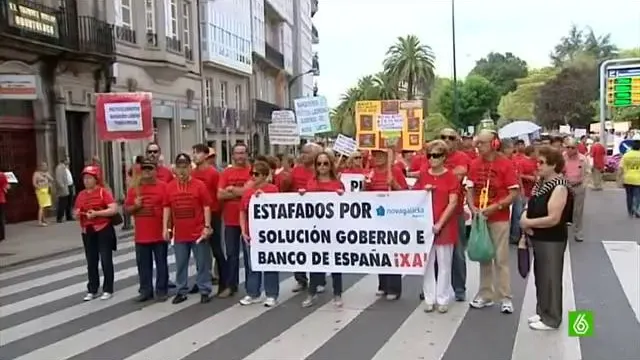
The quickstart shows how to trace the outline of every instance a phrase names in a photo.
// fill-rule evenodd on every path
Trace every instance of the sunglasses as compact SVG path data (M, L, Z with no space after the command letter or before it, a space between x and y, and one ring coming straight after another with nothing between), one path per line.
M442 140L448 140L453 141L457 140L457 137L455 136L450 135L450 136L445 135L441 135L440 138Z
M150 154L158 154L159 152L159 150L147 150L147 153Z
M357 156L353 157L353 159L359 160L362 159L362 156Z
M545 165L546 163L546 162L542 160L539 160L537 161L538 165Z
M151 166L144 166L140 169L145 170L151 171L155 169L155 167Z
M317 162L316 165L318 167L324 166L329 167L330 165L330 163L325 161L326 162Z
M252 174L251 175L254 177L259 177L263 175L264 174L262 174L258 172L254 171L250 173Z
M426 155L428 159L438 159L443 157L445 155L442 153L430 153Z

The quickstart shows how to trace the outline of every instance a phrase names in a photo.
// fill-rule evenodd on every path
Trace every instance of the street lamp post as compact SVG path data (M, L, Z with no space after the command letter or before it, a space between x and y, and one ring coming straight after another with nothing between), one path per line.
M292 87L297 80L303 76L308 75L306 74L311 74L315 73L315 72L314 68L303 73L298 74L293 77L292 78L288 83L289 104L290 108L293 109L294 107L294 103L292 95Z
M451 15L452 37L452 49L453 71L453 119L451 119L454 125L457 126L458 122L458 93L457 74L456 51L456 39L455 16L455 0L451 0Z

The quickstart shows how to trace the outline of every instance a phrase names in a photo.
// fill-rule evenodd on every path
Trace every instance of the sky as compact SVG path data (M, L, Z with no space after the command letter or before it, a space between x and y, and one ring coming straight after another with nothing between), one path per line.
M464 77L474 66L476 61L491 52L511 52L523 59L532 67L541 67L549 65L549 54L562 37L567 35L572 23L582 28L589 26L598 34L611 34L613 42L621 48L640 47L640 0L455 0L456 47L456 58L458 77ZM320 94L326 96L330 106L337 106L340 96L361 77L379 72L387 50L399 36L414 34L425 44L431 47L436 56L435 71L438 76L451 77L453 72L451 9L451 0L319 0L318 11L312 20L319 33L319 44L313 46L318 51L321 71L317 81Z

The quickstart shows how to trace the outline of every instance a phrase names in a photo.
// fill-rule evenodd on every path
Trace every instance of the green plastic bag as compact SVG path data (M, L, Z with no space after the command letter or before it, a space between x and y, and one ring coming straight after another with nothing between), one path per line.
M467 250L467 253L470 260L482 263L491 261L495 255L495 249L489 231L486 217L481 214L476 214L473 218Z

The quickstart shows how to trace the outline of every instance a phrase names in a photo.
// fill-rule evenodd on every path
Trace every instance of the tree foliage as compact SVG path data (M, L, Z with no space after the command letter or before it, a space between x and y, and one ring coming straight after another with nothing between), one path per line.
M553 68L549 67L547 68L531 70L528 76L524 78L515 80L517 85L516 90L507 94L502 97L498 106L498 112L501 118L498 122L498 126L504 125L512 121L519 120L526 120L533 121L535 117L534 114L534 104L541 88L545 83L554 78L558 71Z
M425 120L424 135L424 140L429 141L436 139L439 135L441 131L446 128L451 128L452 126L447 120L441 113L430 113Z
M457 86L458 92L458 113L457 120L454 120L453 93L453 83L449 84L438 99L438 105L441 112L456 128L465 128L477 125L481 119L491 113L496 107L500 98L498 90L490 81L483 77L475 75L470 75L463 81L459 81Z
M619 52L617 46L612 43L610 34L602 35L596 35L593 29L588 27L585 29L579 29L576 25L572 25L567 36L562 37L560 41L555 47L550 56L553 65L557 67L562 67L573 61L583 53L595 58L598 62L607 59L615 58Z
M485 57L477 61L475 67L471 70L471 74L482 76L496 86L501 97L502 96L515 90L517 86L516 79L527 77L528 73L527 63L523 60L509 52L504 54L492 52Z

